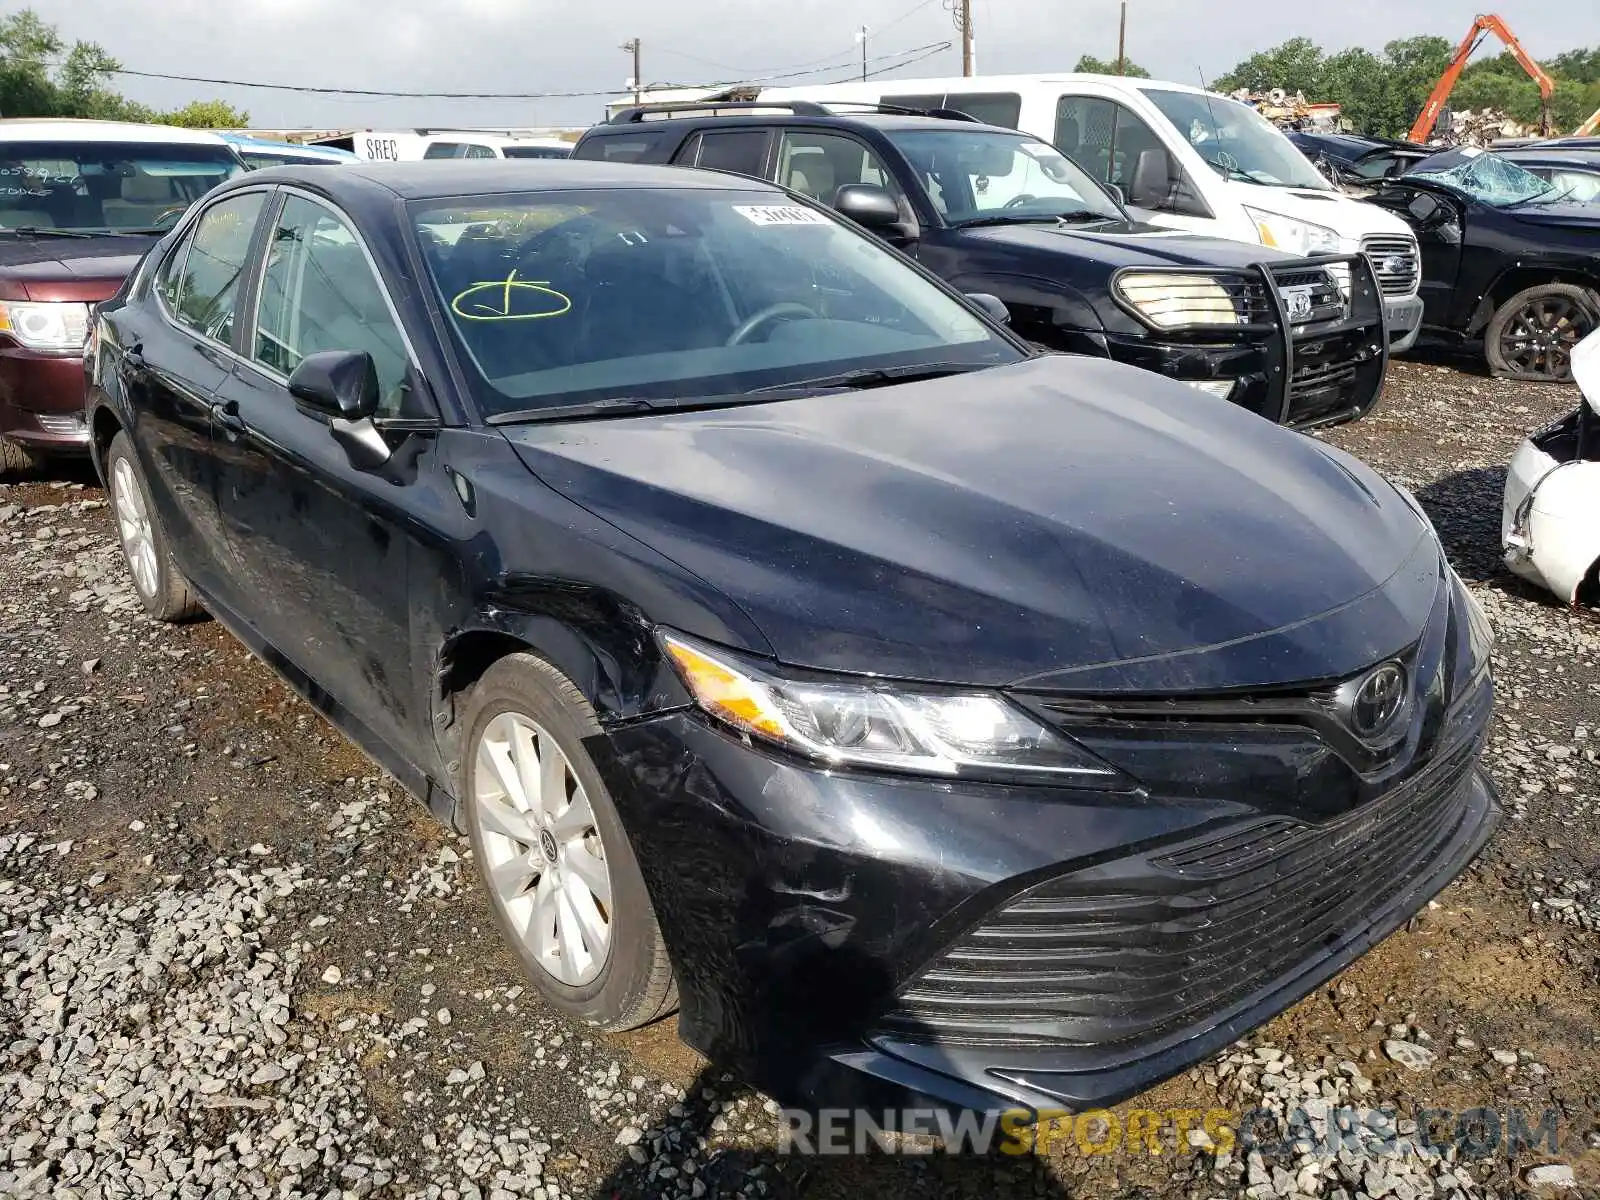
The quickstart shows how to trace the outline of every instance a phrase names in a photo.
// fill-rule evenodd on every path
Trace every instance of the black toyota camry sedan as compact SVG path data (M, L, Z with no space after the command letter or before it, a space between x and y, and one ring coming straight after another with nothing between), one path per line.
M1306 993L1406 920L1474 857L1496 823L1497 801L1477 762L1492 701L1488 629L1415 501L1351 457L1159 376L1110 362L1033 352L975 302L823 208L761 181L697 171L590 163L433 163L258 171L211 192L99 311L88 349L92 442L139 595L156 618L211 613L470 842L498 923L549 1003L594 1026L620 1030L677 1009L683 1038L789 1102L833 1105L913 1095L955 1107L1074 1106L1128 1096L1219 1048Z

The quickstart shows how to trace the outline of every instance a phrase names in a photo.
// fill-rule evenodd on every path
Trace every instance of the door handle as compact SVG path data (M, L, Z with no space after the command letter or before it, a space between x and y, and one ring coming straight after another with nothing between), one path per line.
M211 408L212 416L217 425L228 432L241 434L247 431L245 423L239 414L239 407L236 400L228 399L213 404Z

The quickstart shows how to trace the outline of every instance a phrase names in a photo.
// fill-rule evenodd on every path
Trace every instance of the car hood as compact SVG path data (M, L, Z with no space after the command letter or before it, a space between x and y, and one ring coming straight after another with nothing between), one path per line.
M1019 684L1041 689L1163 691L1287 683L1345 675L1409 644L1425 625L1441 572L1438 542L1398 493L1357 461L1230 405L1134 368L1085 358L1048 356L936 381L737 408L503 428L529 469L553 488L700 576L741 606L769 644L745 647L797 666L980 685Z
M1229 194L1241 204L1259 211L1281 215L1334 229L1344 239L1356 239L1376 235L1410 235L1411 230L1400 218L1380 208L1335 191L1266 186L1234 180L1224 181Z
M1142 223L1118 222L1088 227L1023 224L972 227L960 231L964 237L1037 252L1054 253L1092 259L1117 267L1176 266L1208 266L1226 269L1293 261L1289 255L1263 246L1163 229Z
M17 235L0 238L0 286L14 298L37 300L72 300L95 302L111 297L145 252L160 239L157 235L63 238Z

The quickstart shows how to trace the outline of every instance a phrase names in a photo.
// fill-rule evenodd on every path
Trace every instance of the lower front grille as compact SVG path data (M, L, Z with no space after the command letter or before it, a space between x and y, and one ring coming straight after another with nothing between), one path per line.
M1150 1041L1191 1027L1358 934L1435 860L1457 831L1465 811L1463 784L1476 759L1480 740L1475 733L1383 796L1319 826L1273 818L1239 825L1155 855L1127 858L1046 881L1021 894L968 932L902 990L896 1008L879 1023L883 1034L914 1040L1005 1046L1101 1046Z

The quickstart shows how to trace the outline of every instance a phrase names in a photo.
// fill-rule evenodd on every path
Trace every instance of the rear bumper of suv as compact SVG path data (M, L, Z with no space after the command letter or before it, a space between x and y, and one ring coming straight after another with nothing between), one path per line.
M87 453L89 439L85 416L85 385L82 358L76 354L42 354L8 342L0 345L0 435L42 453Z
M1256 727L1119 718L1084 744L1120 765L1142 763L1145 786L1131 793L919 779L826 770L758 746L685 710L616 728L589 740L628 831L678 978L683 1039L788 1104L810 1108L942 1107L959 1109L1070 1108L1115 1102L1186 1068L1299 999L1403 923L1478 854L1499 819L1494 790L1477 765L1493 697L1487 673L1468 683L1436 658L1442 630L1414 661L1428 688L1415 721L1431 743L1397 765L1386 783L1361 782L1316 730L1269 721ZM1018 698L1040 712L1055 702Z

